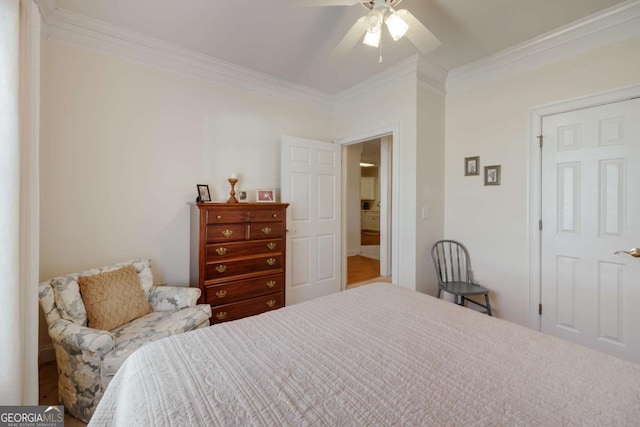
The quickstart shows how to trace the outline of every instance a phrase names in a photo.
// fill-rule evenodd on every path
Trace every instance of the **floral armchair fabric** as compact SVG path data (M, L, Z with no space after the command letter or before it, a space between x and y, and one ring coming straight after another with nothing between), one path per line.
M40 304L45 314L49 333L55 350L59 375L59 397L71 415L85 422L89 421L107 386L123 362L131 353L145 344L168 336L208 326L212 311L209 304L196 304L201 292L199 288L159 286L154 286L149 260L137 259L110 266L59 277L40 283L39 290ZM77 280L81 276L89 276L118 269L131 264L136 270L143 290L152 308L152 312L110 331L92 329L87 326L87 316Z

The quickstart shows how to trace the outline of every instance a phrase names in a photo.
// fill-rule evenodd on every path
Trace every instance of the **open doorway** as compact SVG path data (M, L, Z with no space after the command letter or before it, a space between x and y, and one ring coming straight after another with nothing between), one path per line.
M347 278L346 287L350 288L373 280L382 281L391 281L390 251L391 187L391 152L392 136L384 136L346 146L347 173L346 178L346 202Z

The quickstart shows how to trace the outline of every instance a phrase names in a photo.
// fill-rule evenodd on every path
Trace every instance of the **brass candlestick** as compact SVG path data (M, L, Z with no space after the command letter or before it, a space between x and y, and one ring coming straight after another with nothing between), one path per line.
M227 199L227 203L238 203L238 201L235 196L236 192L235 191L235 186L238 181L238 179L234 178L229 178L228 180L231 186L230 196L228 200Z

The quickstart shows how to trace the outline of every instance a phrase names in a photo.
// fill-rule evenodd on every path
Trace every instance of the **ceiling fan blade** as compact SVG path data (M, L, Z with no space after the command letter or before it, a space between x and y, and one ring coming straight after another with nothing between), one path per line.
M396 14L406 22L409 26L406 36L424 55L436 49L441 45L441 41L429 30L412 14L407 9L397 10Z
M301 6L312 7L337 6L348 6L363 2L367 2L370 0L300 0L297 4Z
M366 17L361 17L363 18L358 19L355 23L336 47L333 51L330 56L336 58L340 58L346 56L355 46L366 31Z

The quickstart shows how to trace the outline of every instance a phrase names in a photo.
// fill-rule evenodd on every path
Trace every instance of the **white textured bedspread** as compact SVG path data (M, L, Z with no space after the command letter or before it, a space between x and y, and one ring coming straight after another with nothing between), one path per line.
M422 294L387 284L373 284L264 314L175 336L147 345L129 357L109 386L90 425L147 426L463 426L573 425L582 426L640 426L640 365L633 364Z

